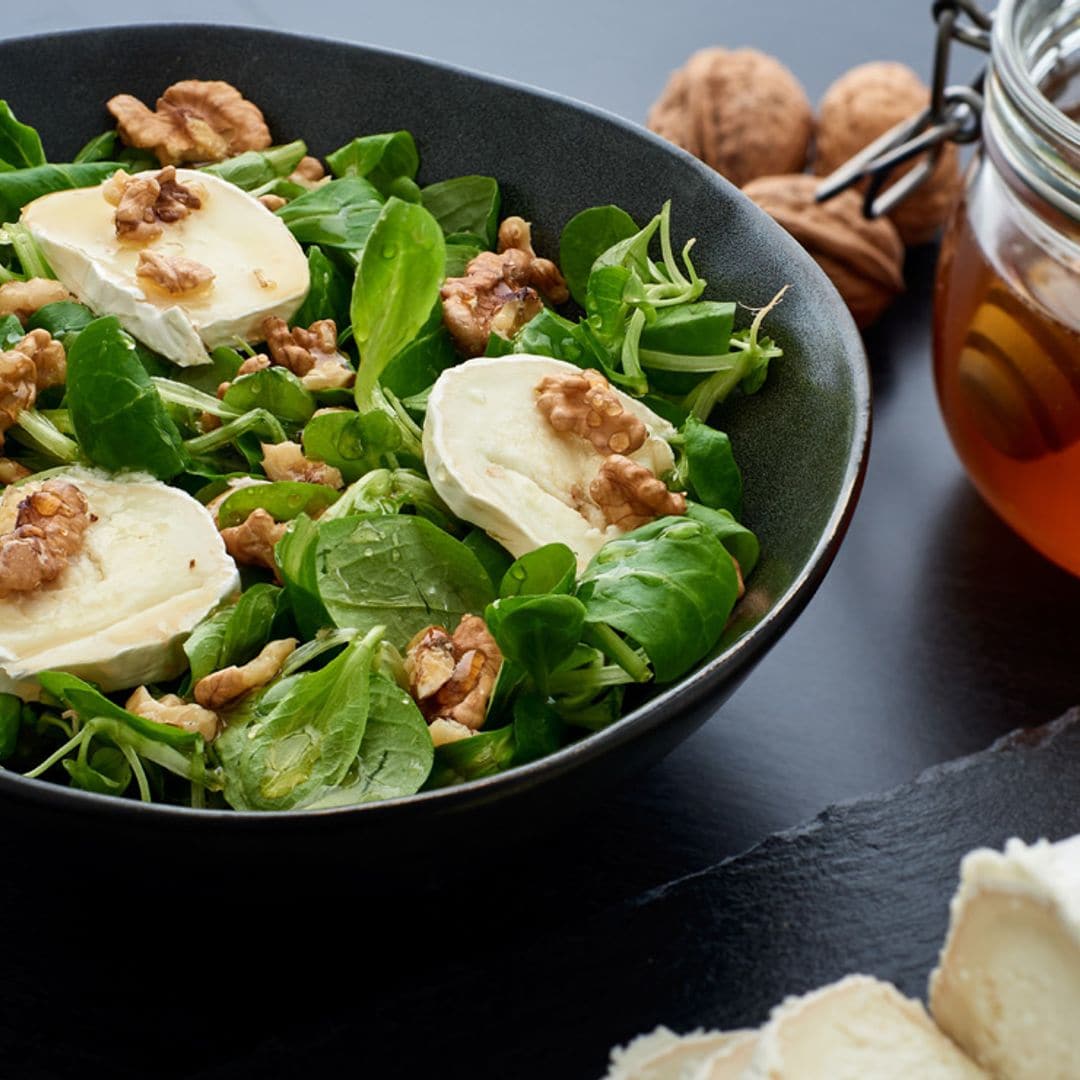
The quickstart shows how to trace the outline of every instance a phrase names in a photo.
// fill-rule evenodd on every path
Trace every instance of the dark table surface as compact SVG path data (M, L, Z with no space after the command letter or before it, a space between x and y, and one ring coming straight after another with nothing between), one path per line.
M558 833L517 852L498 852L410 897L376 900L339 879L297 881L280 865L249 881L144 881L132 894L114 887L108 873L29 880L9 865L0 896L10 941L0 965L0 1052L16 1077L141 1076L429 1075L597 1077L610 1044L657 1022L711 1023L721 1000L742 1019L739 984L719 988L708 958L730 955L741 926L713 921L711 941L677 904L662 908L639 937L634 920L614 919L615 935L594 932L613 914L645 904L739 852L841 800L888 790L935 764L977 751L1013 728L1041 724L1080 700L1077 642L1080 583L1034 555L984 507L963 477L940 422L931 382L929 349L934 249L923 249L908 260L908 293L867 337L875 391L875 431L865 488L848 537L824 585L797 624L714 718L663 763ZM402 48L561 91L640 121L672 68L703 44L755 45L783 58L817 99L834 76L866 59L896 58L928 70L932 32L928 0L670 0L662 6L611 1L504 8L470 0L444 5L195 0L167 12L123 0L84 4L43 0L5 13L5 36L92 25L182 19L261 25ZM787 952L792 977L771 970L771 985L802 988L798 953ZM571 991L576 972L602 991L586 1002ZM1057 821L1025 826L1054 834Z

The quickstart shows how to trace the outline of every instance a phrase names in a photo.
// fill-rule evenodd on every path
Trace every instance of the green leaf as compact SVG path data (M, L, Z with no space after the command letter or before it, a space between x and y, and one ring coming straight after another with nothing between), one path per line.
M115 160L115 155L118 149L119 137L116 129L111 129L91 139L77 152L72 161L73 164L79 164Z
M444 531L454 534L460 532L460 525L424 475L409 469L377 469L368 473L350 486L341 497L322 517L323 522L357 515L372 514L388 515L410 511L424 518Z
M129 712L107 698L90 684L73 675L57 671L46 671L38 674L38 680L44 690L78 715L83 722L99 718L116 720L136 734L146 739L177 750L190 751L202 744L201 736L178 727L157 722Z
M402 648L417 632L432 624L454 627L465 613L480 613L494 597L489 577L474 555L461 543L421 517L397 515L344 518L319 525L314 565L319 597L336 626L356 628L364 632L375 626L384 626L387 640Z
M0 161L10 169L17 170L44 165L46 161L40 137L35 129L18 121L6 101L0 100Z
M286 591L288 601L299 628L305 639L312 639L319 630L332 624L330 617L319 597L315 558L319 533L316 524L306 515L301 514L292 523L275 548L275 557Z
M515 701L513 711L513 727L515 750L513 765L519 765L546 757L554 753L562 746L565 735L565 722L553 706L543 697L534 693L524 693Z
M292 319L290 325L307 328L314 322L324 319L333 319L339 331L349 323L350 284L342 273L326 256L318 246L313 245L308 249L309 289L304 301Z
M500 597L553 593L568 594L573 592L577 570L576 557L569 547L560 543L551 543L536 549L518 558L509 568L501 580L499 592Z
M681 430L682 450L685 455L690 488L697 499L707 507L728 510L736 519L741 512L742 492L742 476L734 457L729 436L690 416Z
M735 310L733 302L699 301L660 309L642 332L639 353L641 365L649 371L650 384L657 389L672 394L684 394L712 371L729 364L728 352Z
M211 362L180 369L174 368L171 377L206 393L215 395L221 383L233 381L244 359L236 350L223 346L214 349L210 354Z
M409 344L425 324L438 298L444 276L445 246L441 232L435 220L423 207L390 198L373 229L357 270L352 297L351 318L354 338L362 361L356 385L356 399L362 410L371 407L379 380L388 363Z
M724 546L703 523L692 519L664 517L605 544L582 574L576 596L585 604L587 622L606 624L626 634L644 649L652 664L658 683L676 680L709 652L719 639L737 597L737 580L734 565Z
M246 191L253 191L281 177L290 175L307 152L306 144L300 139L287 144L270 147L265 150L251 150L217 163L204 166L200 170L225 180Z
M324 484L309 483L296 481L283 481L263 484L254 484L236 488L218 507L217 518L219 527L224 528L236 526L244 522L255 509L264 509L278 522L290 521L302 514L315 518L339 499L340 493Z
M394 181L404 178L413 181L419 168L419 158L413 137L409 131L401 130L393 132L359 137L326 156L326 161L335 177L365 177L385 196L398 193L388 190Z
M86 761L79 758L66 758L61 763L70 776L70 785L81 790L110 795L120 795L129 787L132 777L131 766L122 751L113 747L104 746L96 749L90 753Z
M71 301L62 300L44 306L32 315L26 325L27 331L40 328L47 330L51 336L63 342L67 348L71 346L66 340L67 336L76 334L94 321L95 317L92 311L84 305Z
M284 367L272 366L234 379L222 400L225 405L241 413L257 408L263 408L286 423L303 424L310 419L316 408L315 398L297 376Z
M423 205L433 216L446 235L468 233L482 239L487 248L493 248L496 242L501 196L498 182L490 176L467 175L435 183L423 188L421 195Z
M457 239L446 241L446 259L445 274L447 278L465 276L469 263L482 251L487 249L484 245L472 240L467 241Z
M512 596L500 599L487 607L484 618L503 655L526 669L539 689L546 692L550 674L570 657L582 637L587 610L580 600L568 595L548 594Z
M6 172L0 172L0 222L16 222L22 208L30 202L43 195L54 191L96 186L122 167L118 162L89 162L82 164L47 164Z
M586 209L574 216L563 229L559 247L559 264L572 296L580 305L584 306L589 276L596 259L615 244L637 234L640 228L625 211L613 204Z
M748 577L757 564L760 552L759 541L754 533L736 520L730 512L724 509L712 509L688 500L686 517L702 523L724 546L732 557L738 562L744 577Z
M402 445L401 433L390 417L381 411L364 414L351 411L325 413L310 420L303 429L302 442L305 455L310 459L320 461L338 468L347 484L356 481L379 467L385 455L398 451Z
M135 343L113 316L95 320L83 329L68 353L67 403L80 447L90 461L108 470L137 469L166 481L184 470L186 460L181 437L137 355Z
M234 809L266 811L296 809L311 804L340 783L357 756L368 720L372 661L380 638L377 632L353 641L321 670L282 678L257 696L215 742L225 771L225 798Z
M355 251L363 248L383 208L383 198L372 184L361 178L350 177L331 181L299 196L276 211L298 241L346 250Z
M6 761L13 755L16 749L22 721L23 705L20 699L14 695L4 693L0 693L0 762Z
M382 385L400 398L408 398L429 388L443 371L460 361L449 334L440 319L435 328L417 337L391 360L384 371L381 380Z
M494 589L498 589L500 584L513 562L513 556L500 544L479 528L473 528L463 537L463 543L475 556L488 573Z
M513 727L509 726L495 730L478 732L470 737L436 747L434 767L424 789L433 789L456 785L503 771L512 765L516 752Z
M369 715L357 757L338 786L309 805L313 809L351 805L412 795L422 787L432 769L434 749L426 722L410 695L385 677L374 673L371 677Z
M243 592L236 604L207 618L194 629L183 645L189 661L192 686L210 673L234 665L241 665L253 659L270 639L273 623L280 605L282 589L267 583L256 583Z

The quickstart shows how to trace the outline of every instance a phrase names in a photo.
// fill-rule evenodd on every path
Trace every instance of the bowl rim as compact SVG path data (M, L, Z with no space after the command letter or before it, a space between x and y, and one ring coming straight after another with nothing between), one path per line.
M283 828L298 823L361 818L373 827L381 817L411 813L452 814L514 794L525 792L568 774L619 747L638 740L703 699L720 681L736 681L775 644L809 602L834 560L855 511L867 467L872 422L870 373L864 343L839 293L802 247L729 181L699 159L640 125L608 110L555 91L415 53L326 36L237 24L173 22L140 24L121 23L0 39L0 53L5 47L124 33L211 32L289 41L303 41L420 65L523 93L585 113L679 157L697 173L702 182L757 214L777 245L819 278L852 364L855 410L842 485L828 520L803 568L766 614L723 651L606 728L589 734L545 758L458 785L391 799L339 807L262 812L151 803L79 790L0 768L0 797L110 818L185 825L196 822L242 830Z

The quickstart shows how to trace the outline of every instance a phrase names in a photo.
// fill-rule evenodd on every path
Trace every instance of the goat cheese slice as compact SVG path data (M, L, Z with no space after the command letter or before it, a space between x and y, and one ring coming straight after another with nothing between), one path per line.
M456 515L482 529L517 557L546 544L561 541L573 550L582 569L605 543L623 531L605 522L601 512L586 496L605 459L586 439L556 432L536 406L536 387L544 377L581 373L573 364L541 356L519 355L477 358L443 371L430 393L423 432L424 459L433 487ZM625 410L637 416L647 427L647 442L629 457L661 477L675 465L669 441L676 429L641 403L613 388Z
M740 1031L732 1033L730 1040L714 1051L693 1071L685 1074L681 1080L742 1080L753 1058L759 1037L757 1031Z
M40 246L54 272L64 286L98 315L114 315L134 337L181 367L208 363L207 349L241 340L261 340L261 323L268 315L289 319L300 306L309 288L308 264L302 250L283 222L245 191L218 177L193 170L177 169L177 182L198 185L202 206L177 222L164 224L160 236L143 245L117 239L114 222L115 207L104 197L103 186L55 192L40 197L23 208L21 219ZM209 287L173 297L135 274L142 251L191 259L209 268L216 275Z
M1017 1080L1061 1080L1079 1075L1080 1059L1080 836L1053 845L1044 841L1029 846L1013 838L1002 853L982 848L967 855L962 864L960 885L951 905L950 929L929 987L931 1010L940 1027L990 1074Z
M97 517L86 530L83 547L56 581L27 594L12 593L0 600L0 691L34 701L39 695L36 673L56 669L80 676L108 691L174 678L188 666L181 646L192 629L221 602L239 589L239 574L210 515L198 501L182 491L138 474L112 479L93 471L74 469L60 477L76 485L86 497L90 513ZM0 535L13 529L18 504L35 486L31 483L6 488L0 503Z
M637 1037L625 1047L615 1048L611 1053L611 1064L606 1080L687 1080L692 1075L696 1077L703 1064L722 1053L736 1052L754 1033L743 1031L728 1032L696 1031L680 1036L661 1026L651 1033Z
M920 1003L906 998L893 986L867 976L855 975L800 998L790 998L774 1010L762 1033L742 1080L914 1080L988 1080L987 1075L935 1026Z

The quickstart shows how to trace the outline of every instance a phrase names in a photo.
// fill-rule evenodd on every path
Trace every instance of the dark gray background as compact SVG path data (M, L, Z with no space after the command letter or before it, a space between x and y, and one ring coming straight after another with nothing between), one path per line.
M5 894L9 924L28 935L53 933L52 982L41 971L6 972L21 1005L0 1037L36 1031L42 1046L21 1060L48 1061L34 1076L88 1075L93 1031L66 1035L65 977L81 974L80 993L94 993L95 979L132 962L131 990L153 971L163 1006L177 1010L187 1040L204 1019L202 994L261 1005L230 1017L210 1059L193 1066L194 1042L158 1059L164 1076L365 1075L356 1029L361 1023L350 995L339 999L333 983L344 967L353 990L389 984L374 1006L365 998L364 1044L389 1062L395 1042L423 1043L426 1009L445 1008L462 1013L462 1032L449 1059L430 1048L449 1076L597 1076L608 1044L662 1020L707 1023L746 1015L737 986L718 987L712 959L737 952L739 928L723 920L723 894L708 909L710 867L837 800L882 791L916 776L924 768L985 746L1016 726L1044 723L1080 698L1076 631L1080 584L1037 557L985 510L958 468L937 413L929 374L933 247L912 253L907 272L909 292L867 337L875 388L875 432L867 481L848 539L818 595L793 629L710 723L656 768L594 813L528 854L527 864L504 872L497 856L484 868L464 868L465 881L491 872L479 902L448 887L444 897L403 902L391 915L331 883L289 882L281 867L268 868L269 893L262 883L221 898L221 912L281 905L281 921L258 932L268 937L265 955L244 942L235 966L224 917L194 939L152 935L137 947L103 948L98 967L75 948L70 953L59 944L81 936L64 892L33 900L16 888ZM666 0L663 3L451 1L449 4L186 1L166 9L133 2L8 4L1 31L8 36L142 20L246 23L395 47L557 90L640 121L670 72L697 46L750 44L775 53L795 71L814 100L848 66L874 58L904 59L925 74L933 42L929 0ZM555 1046L566 980L578 965L606 994L597 999L595 1024L578 1015L571 1044ZM691 938L677 905L659 905L668 890L700 874L695 903L705 906ZM131 1054L151 1052L152 1037L121 1028L101 1034L99 1065L130 1037ZM801 986L798 952L785 953L770 985ZM516 970L513 1024L498 1023L508 972ZM652 911L648 940L637 940L626 911ZM427 938L442 916L463 920L450 941ZM181 967L195 996L176 1001L158 985L175 985ZM415 938L398 949L404 912L415 916ZM655 976L677 970L678 1003ZM1025 818L1025 830L1056 833L1058 823ZM603 946L590 944L597 926L612 926ZM940 918L940 896L926 893L931 918ZM968 827L964 843L998 840ZM386 937L389 955L372 956L374 938ZM43 1014L56 1017L48 1031L35 1025Z

